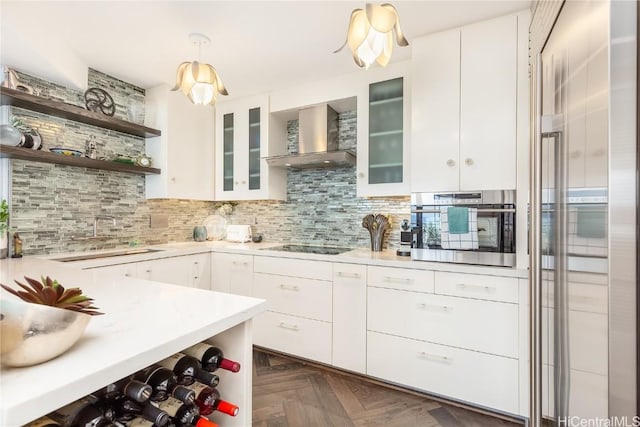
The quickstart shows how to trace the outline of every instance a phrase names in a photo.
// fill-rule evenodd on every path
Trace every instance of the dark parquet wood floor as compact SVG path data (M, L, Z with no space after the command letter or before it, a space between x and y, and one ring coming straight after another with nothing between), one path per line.
M253 389L253 427L340 427L345 426L432 427L515 427L520 425L432 400L427 398L377 385L352 376L302 363L298 360L254 350Z

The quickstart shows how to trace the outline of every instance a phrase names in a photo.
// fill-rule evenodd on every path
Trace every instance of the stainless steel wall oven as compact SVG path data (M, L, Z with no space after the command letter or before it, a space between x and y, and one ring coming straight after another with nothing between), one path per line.
M515 219L516 208L515 204L516 190L464 192L448 193L413 193L411 197L412 247L412 259L417 260L461 263L511 267L515 266L515 253L516 249L515 234L516 230ZM469 230L470 242L466 244L452 244L448 240L447 218L446 214L451 207L466 207L473 215Z

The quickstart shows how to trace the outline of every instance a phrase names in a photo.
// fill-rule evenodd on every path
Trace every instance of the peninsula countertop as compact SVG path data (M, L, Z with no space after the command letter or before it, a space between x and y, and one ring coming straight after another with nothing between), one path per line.
M95 271L83 271L74 266L33 257L0 260L0 283L9 285L25 276L37 278L48 275L56 279L66 287L80 287L84 293L95 299L95 303L105 315L93 316L83 336L69 351L57 358L35 366L23 368L3 368L0 372L0 426L18 426L30 421L196 343L212 337L252 318L266 309L264 300L131 278L118 278ZM18 299L5 291L0 289L0 305L3 299Z

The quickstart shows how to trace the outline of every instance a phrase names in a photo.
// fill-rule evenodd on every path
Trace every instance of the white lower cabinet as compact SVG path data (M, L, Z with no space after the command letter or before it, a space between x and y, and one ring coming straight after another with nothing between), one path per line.
M253 296L267 300L267 312L259 315L254 323L254 344L327 364L331 363L332 351L332 263L307 260L254 256Z
M515 358L518 358L518 305L429 294L368 287L368 330L390 334Z
M519 292L517 279L484 275L414 270L369 266L367 280L367 329L366 374L383 380L496 410L520 415L520 352Z
M253 296L267 300L267 311L254 320L254 343L259 346L330 365L400 385L510 414L522 414L520 390L522 349L521 295L517 278L463 273L262 256L253 256ZM227 261L242 262L240 256L231 253ZM214 253L214 268L218 264Z
M255 273L254 278L256 285L254 292L254 297L267 299L267 310L328 322L332 321L331 307L332 303L332 293L331 282L326 281Z
M198 254L164 258L132 263L120 264L95 268L107 272L128 277L138 278L202 289L210 289L211 276L210 267L210 253Z
M510 413L518 413L518 360L477 352L369 331L367 335L367 374L374 377L463 401Z
M366 332L367 310L366 302L367 296L367 269L366 265L344 264L333 263L333 319L332 364L337 367L364 374L366 370Z
M319 321L275 312L268 311L255 317L253 322L254 328L254 344L286 353L327 364L331 364L331 342L332 326L330 322Z
M211 290L246 296L251 296L253 291L253 256L237 254L212 252L211 257Z

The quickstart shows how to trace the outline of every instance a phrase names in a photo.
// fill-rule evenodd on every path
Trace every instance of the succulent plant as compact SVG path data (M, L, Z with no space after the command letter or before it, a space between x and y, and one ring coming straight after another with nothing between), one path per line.
M0 285L4 289L26 302L50 306L75 311L91 315L99 315L104 314L95 310L99 308L93 306L93 299L83 295L81 289L77 288L73 288L65 289L57 280L53 280L48 276L45 278L41 276L41 281L24 276L28 285L15 281L23 290L15 290L3 284Z

